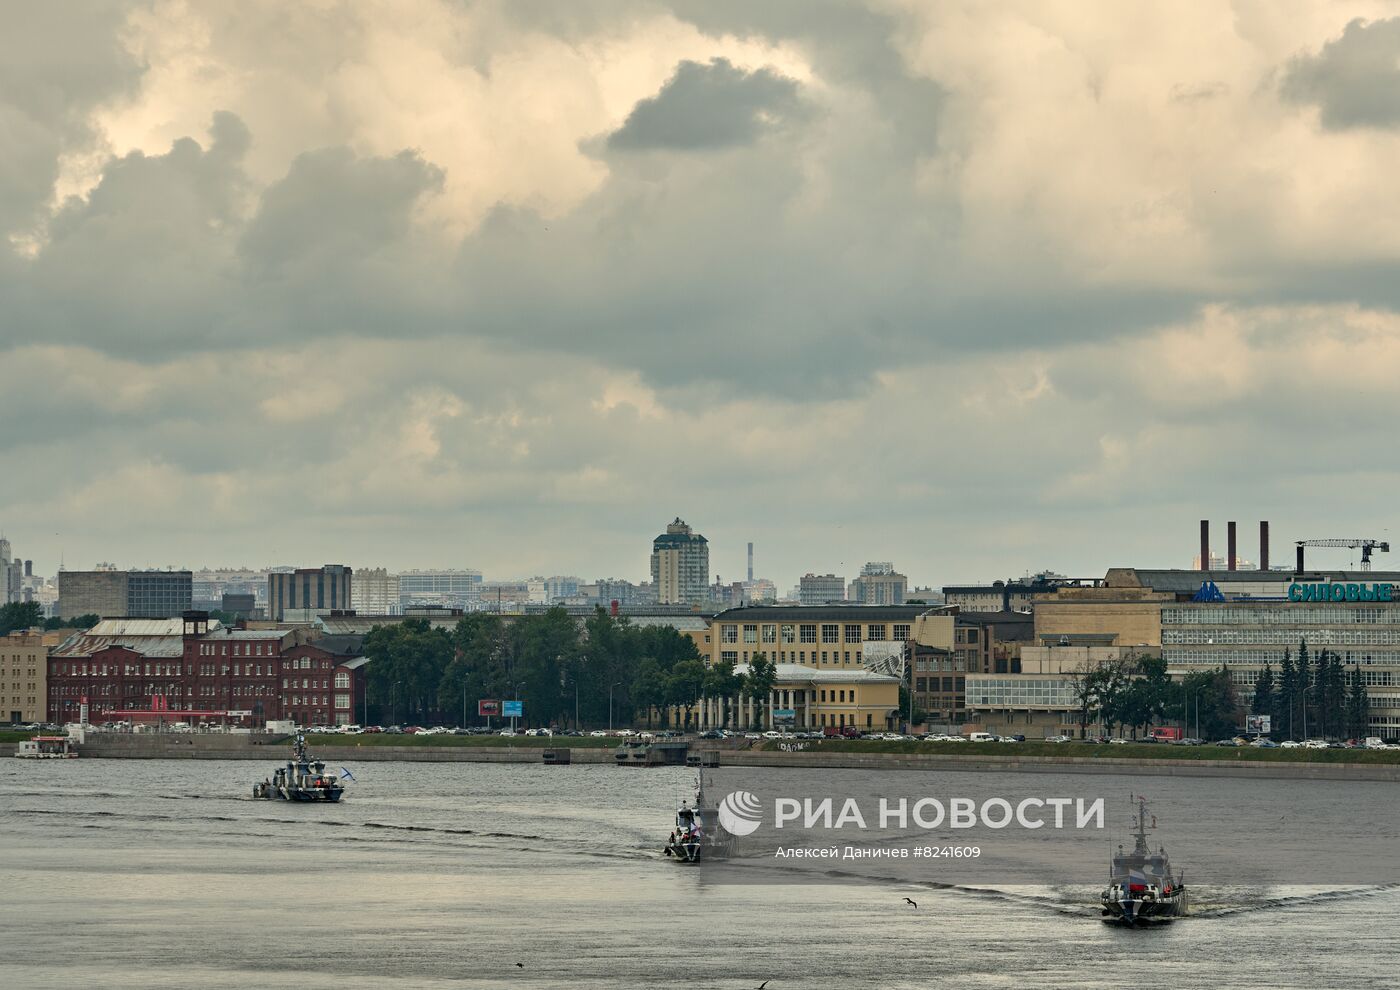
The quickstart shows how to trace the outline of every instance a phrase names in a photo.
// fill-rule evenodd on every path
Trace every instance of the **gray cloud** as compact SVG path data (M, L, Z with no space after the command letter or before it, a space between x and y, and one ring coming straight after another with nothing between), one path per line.
M716 58L705 64L683 60L657 96L638 101L621 128L607 136L607 146L612 150L641 151L657 149L695 151L750 143L762 134L791 121L802 113L797 83L766 68L748 73L735 67L725 58Z
M1320 111L1323 127L1336 130L1360 127L1393 127L1400 124L1400 17L1377 21L1354 20L1347 24L1341 36L1325 43L1317 54L1298 56L1289 62L1282 78L1281 93L1287 99L1298 103L1316 105Z

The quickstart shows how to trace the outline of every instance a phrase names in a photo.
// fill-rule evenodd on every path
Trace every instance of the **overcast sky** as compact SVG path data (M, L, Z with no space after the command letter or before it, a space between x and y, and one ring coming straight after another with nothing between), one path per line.
M0 379L0 530L46 574L58 566L277 564L481 568L490 578L551 573L645 577L651 538L678 514L710 538L712 573L742 579L745 541L757 543L757 571L788 589L805 570L854 575L864 560L889 559L919 584L985 580L1046 568L1094 576L1115 565L1190 566L1200 517L1240 520L1242 553L1254 557L1258 519L1272 519L1277 562L1297 537L1389 537L1400 481L1395 439L1400 360L1400 5L1374 2L1026 3L558 2L420 0L0 3Z

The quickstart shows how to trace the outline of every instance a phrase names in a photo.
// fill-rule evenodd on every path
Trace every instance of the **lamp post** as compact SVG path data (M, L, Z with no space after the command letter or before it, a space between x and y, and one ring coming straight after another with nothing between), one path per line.
M467 680L464 676L463 687L463 698L462 721L462 727L466 729L467 713Z
M622 683L621 680L610 685L609 690L609 721L608 719L609 733L611 734L613 730L613 696L614 688ZM650 727L650 720L648 724Z
M523 686L523 682L517 682L514 687L515 698L512 700L521 701L521 689ZM511 727L513 734L516 729L516 717L512 714L511 721Z
M1200 688L1194 694L1195 720L1195 737L1200 739L1199 702L1199 695L1204 688Z
M396 681L391 684L391 725L397 725L396 710L396 700L397 688L401 682Z

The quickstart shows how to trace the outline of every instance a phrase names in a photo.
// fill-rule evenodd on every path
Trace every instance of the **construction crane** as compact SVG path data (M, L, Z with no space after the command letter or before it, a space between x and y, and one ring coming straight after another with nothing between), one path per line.
M1383 552L1390 552L1390 543L1371 539L1360 538L1356 539L1321 539L1296 541L1297 552L1296 573L1304 573L1304 546L1361 549L1360 570L1371 571L1371 556L1374 549Z

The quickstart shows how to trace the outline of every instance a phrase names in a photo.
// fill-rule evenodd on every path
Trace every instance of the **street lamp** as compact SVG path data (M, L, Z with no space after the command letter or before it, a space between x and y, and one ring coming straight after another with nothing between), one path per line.
M523 686L523 682L517 682L514 687L515 689L515 696L514 700L519 701L521 700L521 689ZM514 732L516 728L516 717L512 714L511 723L512 732Z
M1196 690L1193 697L1195 710L1195 737L1200 739L1199 704L1199 695L1205 689L1201 688Z
M391 725L397 725L396 710L396 698L397 688L402 682L396 681L391 684Z
M621 680L610 685L609 690L609 733L611 734L613 730L613 694L614 688L622 683ZM650 716L648 716L648 726L650 726Z

